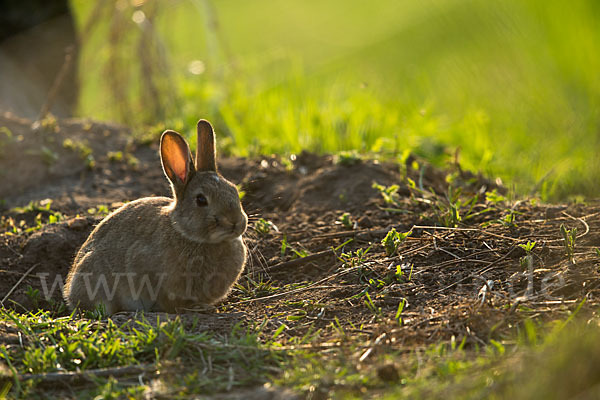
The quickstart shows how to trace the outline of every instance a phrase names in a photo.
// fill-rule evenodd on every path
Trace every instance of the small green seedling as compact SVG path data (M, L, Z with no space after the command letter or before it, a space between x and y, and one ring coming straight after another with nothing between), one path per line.
M504 345L501 343L495 340L491 339L490 342L490 344L494 347L491 347L493 353L497 354L501 356L504 355L506 350ZM466 339L466 334L464 338Z
M344 228L349 229L353 229L354 223L351 219L351 217L349 213L346 212L342 214L338 219L344 227Z
M39 202L35 201L30 201L26 206L22 207L15 207L10 210L12 212L21 214L29 212L46 211L51 212L50 208L52 203L52 199L47 199Z
M486 201L489 203L496 204L504 202L507 200L506 197L503 196L497 192L497 189L494 189L493 191L485 193Z
M119 162L123 160L123 152L121 151L109 151L107 154L107 156L110 162Z
M396 265L394 269L393 267L388 274L387 274L385 279L388 283L392 284L393 283L403 283L407 281L407 278L402 268L404 266L402 265Z
M92 310L87 310L83 313L85 317L86 318L99 321L107 318L108 316L104 303L100 303Z
M399 196L397 193L399 189L399 185L384 186L375 182L374 182L371 187L379 191L384 200L386 204L391 204L396 205L399 201Z
M281 248L280 253L281 251L281 257L284 257L286 253L287 249L291 250L293 254L291 259L307 257L308 253L305 249L301 249L299 250L291 246L287 240L287 235L284 234L282 241Z
M344 267L351 268L355 267L360 266L365 263L366 257L372 246L367 247L369 248L363 249L365 248L360 248L353 252L352 251L340 253L339 260L343 262Z
M47 113L42 119L35 122L32 127L36 131L40 132L44 134L51 134L58 133L60 130L56 117L52 113Z
M287 321L299 321L306 318L308 314L305 310L297 310L294 314L291 315L287 315L286 318Z
M432 192L434 200L432 207L437 216L439 223L447 227L457 227L460 223L472 218L491 211L491 209L487 208L477 212L473 211L478 204L479 196L476 194L470 197L463 196L460 188L455 189L450 185L444 199L440 198Z
M359 154L355 151L343 151L338 154L337 160L337 164L347 166L354 165L359 163L363 160L362 159Z
M393 277L395 281L399 282L403 282L404 280L404 273L402 270L402 265L397 265L393 274Z
M275 331L273 334L272 339L273 340L275 340L278 336L282 334L285 329L288 329L287 325L286 325L282 323Z
M334 320L335 321L331 322L331 326L342 336L345 337L347 336L345 331L340 322L337 316L334 316Z
M531 242L532 241L529 241L525 244L519 244L518 246L522 248L527 254L530 254L534 247L535 247L536 243L535 241Z
M523 213L510 209L502 218L492 220L482 223L481 227L487 227L493 224L500 224L507 228L515 228L518 226L516 222L517 218L517 215L521 215ZM492 208L488 208L487 211L491 211L495 209Z
M261 275L258 280L254 280L249 277L248 276L244 285L240 284L236 284L234 287L242 293L244 299L249 298L256 298L265 297L273 294L280 288L273 285L273 281L265 280Z
M281 257L284 257L288 246L287 237L286 233L285 235L284 233L283 238L281 244L280 253Z
M91 169L95 168L96 164L94 157L90 154L85 158L84 162L87 168L91 170Z
M96 207L94 207L87 209L88 214L93 215L98 215L100 216L104 215L108 215L110 211L107 205L99 205Z
M387 283L385 280L379 279L372 279L372 278L368 280L369 285L373 288L375 289L379 289L387 285Z
M260 218L256 223L254 228L257 233L262 236L265 236L269 234L272 230L274 231L278 231L278 228L270 221L265 220L264 218Z
M128 166L134 169L137 169L140 163L140 160L132 154L131 153L127 153L126 156L126 161Z
M297 159L296 158L295 155L292 155L293 159L285 157L282 157L280 160L281 163L284 167L287 172L290 172L294 170L294 165L293 160Z
M523 270L530 270L533 262L533 258L529 252L528 255L524 256L520 258L520 265Z
M81 159L85 159L92 154L92 150L89 145L81 141L78 141L68 138L63 141L63 147L74 152L78 153Z
M574 250L577 234L577 228L575 227L572 229L567 229L564 224L561 224L560 229L562 235L564 240L565 250L566 255L568 256L571 263L575 264L574 257Z
M65 302L61 300L56 300L52 298L46 298L49 304L50 308L51 311L53 315L63 315L66 310L67 310L67 306Z
M113 163L116 163L125 161L128 166L134 169L138 167L140 162L139 159L132 154L127 151L124 155L123 151L108 151L107 156L108 160Z
M35 309L39 308L40 291L38 289L34 289L31 285L28 285L25 291L25 295L30 299Z
M386 286L397 283L403 283L407 281L407 279L402 269L402 265L396 265L395 268L391 268L391 270L387 273L383 279L378 278L376 279L372 278L368 279L368 282L371 287L375 289L380 289Z
M365 299L364 303L367 307L374 315L377 319L381 318L383 314L382 315L382 311L381 307L377 307L374 303L368 291L367 292L366 290L365 295L366 301Z
M412 234L412 230L405 233L399 233L393 227L387 234L381 242L385 250L387 256L390 257L394 255L397 251L401 243L405 241L407 237Z
M462 202L460 198L461 193L461 189L453 190L453 186L448 186L448 192L446 198L449 204L441 205L441 202L438 202L438 206L441 211L445 211L445 215L443 219L444 225L448 227L457 227L462 220L460 213Z
M0 126L0 142L2 142L2 140L12 140L14 136L14 135L11 130L7 127L6 126L2 126L1 128Z
M517 227L516 220L516 215L520 213L518 213L512 210L510 210L508 214L507 214L502 218L498 220L502 225L508 228L512 228Z
M88 169L93 169L96 164L94 156L93 156L91 147L82 141L76 141L68 138L63 141L63 147L76 153L83 160L85 164Z
M290 246L289 247L292 251L294 254L292 258L303 258L309 255L308 251L307 251L304 249L297 249Z
M398 307L397 311L395 315L395 319L398 323L400 325L404 324L403 323L401 315L405 306L406 302L406 298L405 298L398 304Z
M31 201L27 206L21 207L14 207L10 211L18 214L37 213L34 218L35 225L28 227L26 221L23 219L18 222L13 218L3 219L2 222L2 227L8 230L7 234L12 234L29 233L40 229L46 224L53 224L63 220L63 215L59 212L51 209L52 200L48 199L38 202ZM47 221L43 220L47 217Z

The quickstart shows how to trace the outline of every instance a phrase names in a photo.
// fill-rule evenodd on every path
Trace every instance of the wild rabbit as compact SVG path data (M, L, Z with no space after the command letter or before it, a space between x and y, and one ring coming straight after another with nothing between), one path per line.
M126 310L178 312L196 305L212 304L225 297L244 268L247 250L241 236L247 228L247 217L241 205L236 187L217 172L215 138L211 123L201 119L197 125L198 145L194 164L188 144L176 131L168 130L161 135L160 156L164 172L171 184L174 198L160 197L141 198L124 205L106 217L92 232L77 254L73 265L67 277L63 292L64 297L71 308L94 309L102 303L108 314Z

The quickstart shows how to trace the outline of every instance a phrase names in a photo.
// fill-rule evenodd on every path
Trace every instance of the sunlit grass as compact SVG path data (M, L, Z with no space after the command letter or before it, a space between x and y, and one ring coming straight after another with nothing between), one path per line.
M150 321L142 315L121 325L111 320L89 320L68 316L59 318L46 311L23 314L3 309L0 313L0 323L19 340L20 346L7 340L0 345L0 395L18 398L62 398L68 393L75 397L130 398L166 397L186 398L218 392L236 391L270 382L267 387L286 387L309 397L314 393L333 398L480 398L571 398L579 394L597 393L600 356L596 318L583 321L574 319L577 309L568 319L544 323L537 319L527 319L514 326L510 335L490 340L489 345L481 346L468 335L410 350L383 342L376 346L368 338L372 334L338 324L334 336L325 341L320 329L310 331L303 336L280 335L287 327L274 317L270 322L279 324L279 329L269 335L261 331L267 320L255 329L234 328L230 336L222 336L202 330L196 322L186 323L180 318ZM109 370L115 377L100 374ZM296 320L287 318L290 325Z
M229 337L197 330L198 319L187 326L181 318L148 320L142 315L137 315L135 319L119 325L112 320L93 320L81 319L73 315L58 318L43 310L33 313L23 314L0 308L0 325L14 327L19 333L20 347L2 342L0 346L0 394L13 390L15 398L61 398L65 395L59 391L70 387L69 373L81 377L85 371L92 375L108 368L112 374L83 379L89 386L76 388L79 393L76 397L95 398L142 398L144 392L160 390L163 397L172 397L176 394L183 398L199 393L205 394L215 391L229 390L233 387L262 383L266 374L280 361L278 353L270 351L259 342L257 333L234 327ZM150 388L148 380L134 379L133 384L125 379L115 380L122 368L133 366L161 378L161 383Z
M154 11L149 2L140 9L157 17L152 21L168 64L171 83L160 83L163 112L153 112L150 99L141 89L139 49L133 44L145 28L130 21L134 8L119 11L126 22L119 40L124 49L119 55L129 71L126 81L129 109L124 122L147 126L156 123L185 126L202 116L215 120L220 133L228 137L219 144L230 154L289 153L305 149L327 152L355 149L395 155L411 149L439 163L459 149L463 166L502 178L521 193L536 191L548 200L577 195L597 196L599 190L600 162L596 154L600 144L597 128L600 123L600 44L600 8L592 0L567 3L556 1L525 1L491 2L480 0L381 1L375 5L359 2L222 1L211 3L191 0L164 3ZM80 68L83 90L80 111L81 115L123 120L123 105L115 103L101 78L103 66L113 51L106 43L108 25L101 23L85 44ZM82 27L91 10L91 3L73 0ZM205 70L198 76L187 70L193 60L201 60Z

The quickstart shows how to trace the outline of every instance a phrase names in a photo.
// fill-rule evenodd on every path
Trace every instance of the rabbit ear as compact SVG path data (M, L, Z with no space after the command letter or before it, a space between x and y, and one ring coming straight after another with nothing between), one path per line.
M161 160L164 172L172 183L177 193L188 181L194 169L192 158L188 145L184 138L177 132L171 130L167 130L161 135L160 152Z
M216 171L216 152L215 137L213 127L207 120L202 119L197 122L197 141L196 164L196 169L199 171Z

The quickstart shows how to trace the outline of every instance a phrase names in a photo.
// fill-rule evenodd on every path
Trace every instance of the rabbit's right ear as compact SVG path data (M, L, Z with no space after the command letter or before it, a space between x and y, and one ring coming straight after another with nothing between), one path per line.
M195 170L188 144L182 136L176 132L171 130L167 130L161 135L160 150L160 155L163 168L165 174L172 183L175 190L175 195L181 192L189 181L192 174Z
M202 119L197 122L197 141L196 164L196 169L199 171L212 171L216 172L216 148L214 130L209 121Z

